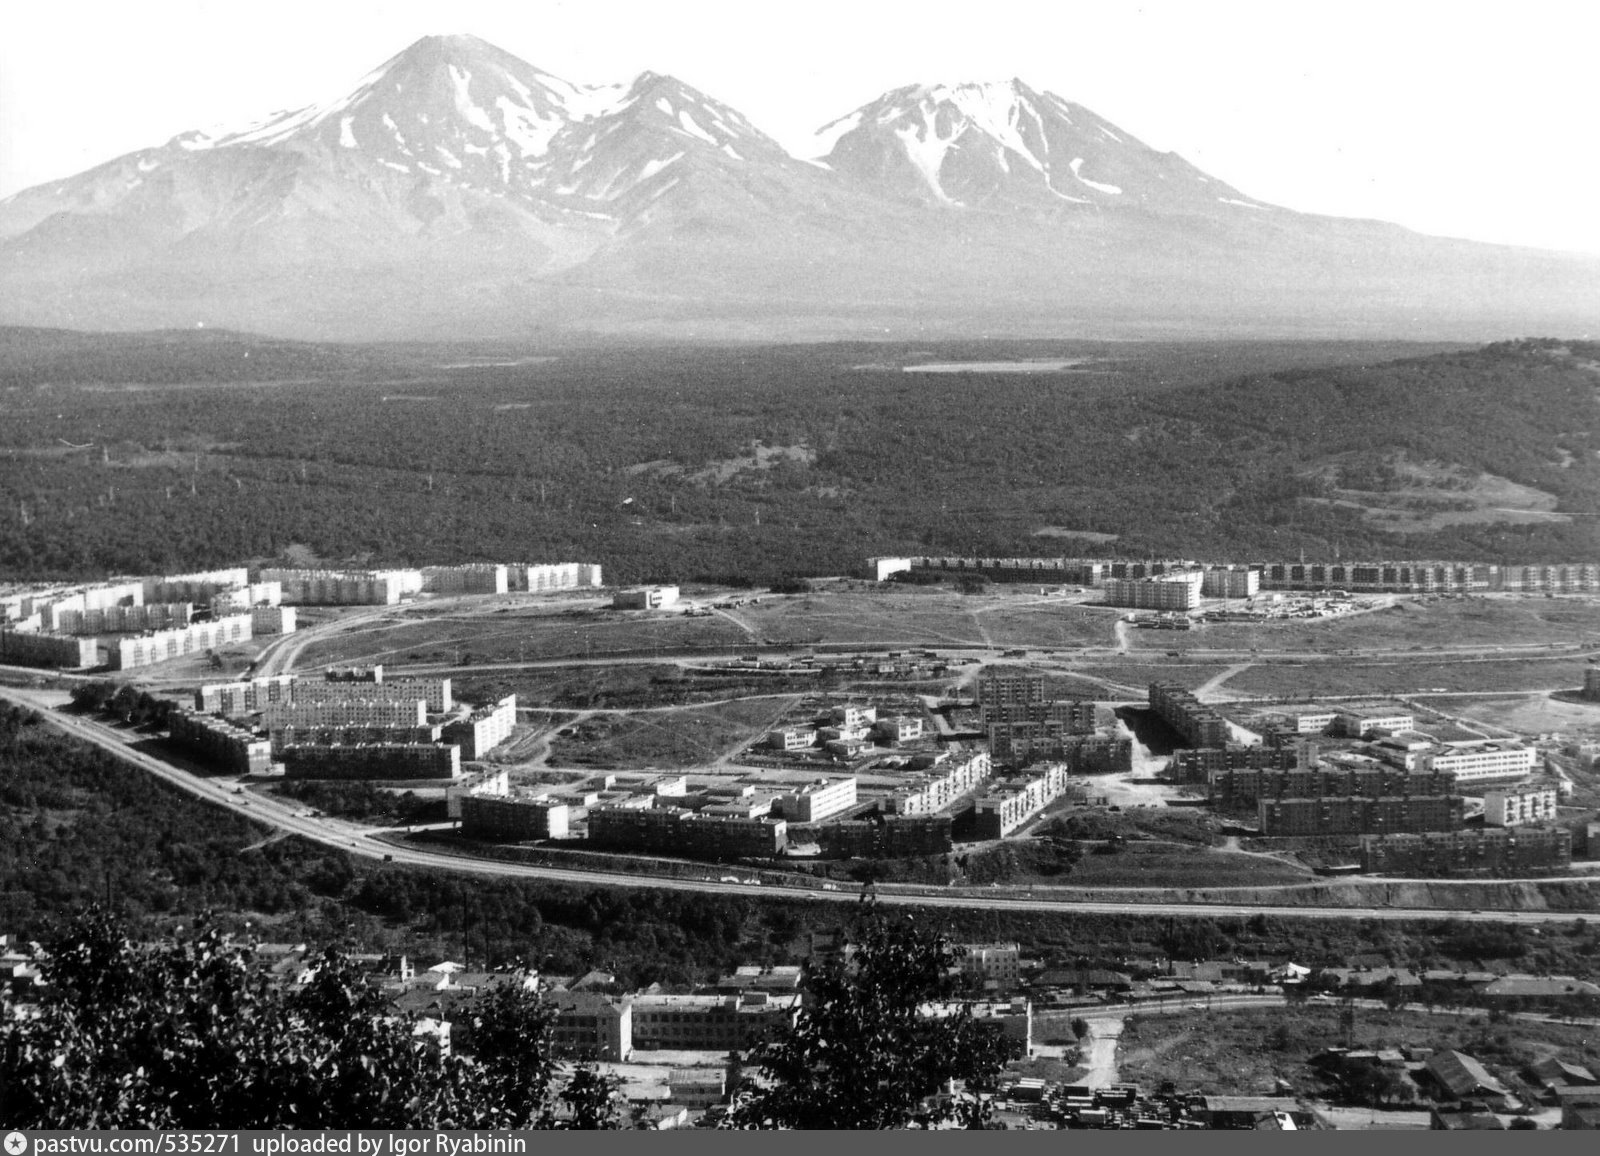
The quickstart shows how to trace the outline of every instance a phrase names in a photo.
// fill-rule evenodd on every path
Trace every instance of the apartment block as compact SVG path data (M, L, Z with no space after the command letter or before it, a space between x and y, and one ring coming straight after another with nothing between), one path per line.
M463 800L469 796L479 796L499 798L508 797L511 793L508 770L503 767L488 767L466 774L446 788L446 800L447 818L454 820L462 819Z
M61 633L77 635L91 635L175 629L189 625L194 613L193 605L185 602L169 603L145 603L137 605L115 605L92 609L63 609L54 615Z
M45 666L66 669L78 669L97 666L101 660L100 645L98 639L4 629L0 633L0 662L12 664Z
M638 1050L692 1050L726 1052L747 1050L768 1036L794 1027L802 1004L799 993L748 991L726 995L639 994L632 998L634 1047Z
M555 564L522 564L508 566L508 584L510 590L538 593L572 589L597 588L603 584L601 567L597 564L575 563Z
M297 625L296 608L289 606L256 605L249 609L254 634L258 636L281 635L295 632Z
M1463 799L1457 795L1417 796L1406 795L1375 798L1345 797L1262 799L1257 803L1259 828L1264 836L1284 836L1358 835L1388 833L1411 833L1455 830L1462 825L1464 813Z
M950 814L923 814L919 815L876 815L865 819L834 821L811 828L790 828L791 842L817 842L824 858L903 858L947 854L953 849L952 820Z
M212 716L184 711L175 711L169 716L170 742L196 755L211 765L237 774L266 774L272 769L272 746L265 737Z
M261 582L280 582L283 602L304 605L395 605L406 595L420 593L422 587L422 574L416 570L361 571L331 570L282 569L264 569L260 575Z
M1103 585L1106 605L1165 611L1188 611L1199 607L1204 576L1202 571L1177 571L1149 577L1131 578L1108 578Z
M422 591L446 594L505 594L510 588L508 566L501 564L479 564L449 566L422 567Z
M1220 772L1269 768L1282 769L1296 765L1297 753L1293 748L1256 746L1219 746L1197 749L1181 749L1174 752L1171 773L1177 781L1188 783L1206 783L1212 781L1212 776Z
M874 581L881 582L886 581L896 573L909 572L912 568L912 560L907 557L880 557L867 559L867 573Z
M146 577L140 581L144 601L186 601L203 605L219 592L250 585L249 571L241 566L182 574Z
M816 822L854 807L857 800L857 779L853 776L833 780L820 778L797 789L779 795L774 806L782 817L792 822L805 823Z
M423 700L428 712L438 714L451 710L454 705L451 678L412 677L370 681L327 678L322 680L298 679L292 692L295 703L331 702L346 698L359 698L371 700Z
M951 758L941 767L911 776L905 784L895 788L885 804L888 813L899 815L930 815L942 812L958 800L988 781L992 773L991 756L985 752L979 752L964 758Z
M345 725L300 727L288 726L269 727L266 733L275 754L281 754L286 747L293 745L338 745L343 746L373 744L437 744L442 738L442 728L438 725L408 725L396 726L352 724Z
M75 612L103 610L115 607L130 607L142 605L145 601L143 584L138 582L105 584L56 593L36 599L33 610L41 616L41 629L53 632L65 632L64 617Z
M1204 597L1223 598L1253 598L1260 590L1260 571L1244 566L1213 566L1204 571L1201 592Z
M1484 821L1490 827L1512 827L1530 823L1554 821L1557 817L1559 792L1555 785L1538 785L1517 789L1502 789L1487 791L1484 796Z
M125 639L116 639L114 648L108 639L107 651L115 669L128 670L165 661L187 654L211 650L233 643L248 641L254 636L250 614L243 614Z
M399 698L372 699L350 697L308 701L301 701L297 695L293 702L268 703L261 708L262 723L269 731L287 727L301 728L366 726L397 727L422 727L428 724L426 703L420 698L405 699Z
M1441 833L1370 836L1360 840L1362 871L1412 877L1485 876L1519 876L1568 870L1571 865L1571 833L1565 828L1502 827Z
M504 797L468 794L460 800L462 832L467 837L518 841L556 839L568 837L571 808L567 804L554 799L547 794L530 794L518 792Z
M1067 787L1070 774L1066 767L1053 766L1028 777L1018 777L994 782L990 791L976 802L976 828L980 839L997 839L1006 837L1062 795Z
M292 700L293 675L281 675L231 683L202 685L196 693L196 708L204 713L220 714L230 717L239 717L265 709L270 704L287 703Z
M1454 792L1454 778L1445 774L1422 771L1407 771L1380 763L1353 766L1322 765L1287 768L1233 768L1211 772L1210 793L1212 804L1223 809L1246 807L1254 808L1260 800L1335 798L1384 798L1449 795Z
M768 817L749 818L706 816L672 808L639 809L605 805L591 810L588 817L589 841L595 845L612 849L728 859L777 856L787 843L787 821Z
M509 695L492 705L474 711L464 719L446 724L444 731L444 740L461 745L463 759L471 760L480 759L489 751L509 738L516 722L517 714L516 695Z
M960 952L959 967L962 974L984 992L993 995L1008 995L1021 983L1021 950L1016 942L1004 943L977 943L957 945Z
M197 600L202 603L209 602L213 615L242 612L258 606L280 606L282 602L282 588L279 582L263 582L222 589Z
M1150 708L1170 726L1195 747L1225 747L1230 736L1229 726L1222 716L1200 702L1190 691L1176 684L1151 683L1148 689Z
M286 776L295 779L452 780L460 776L460 748L453 745L419 744L297 745L286 746L281 752Z
M564 990L549 993L548 999L555 1012L551 1030L552 1042L559 1057L571 1060L627 1061L633 1053L632 1014L631 1001L613 999L597 992Z

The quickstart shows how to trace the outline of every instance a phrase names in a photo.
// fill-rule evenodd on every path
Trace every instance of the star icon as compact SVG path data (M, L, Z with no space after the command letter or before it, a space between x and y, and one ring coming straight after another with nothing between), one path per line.
M4 1142L4 1148L8 1156L21 1156L28 1149L28 1140L24 1134L13 1131L6 1135Z

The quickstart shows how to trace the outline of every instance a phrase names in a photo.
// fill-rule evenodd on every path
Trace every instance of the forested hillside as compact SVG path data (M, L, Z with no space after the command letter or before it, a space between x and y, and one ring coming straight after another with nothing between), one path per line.
M1202 557L1478 557L1510 561L1596 557L1600 505L1599 346L1541 340L1455 352L1372 345L973 343L958 346L562 349L531 357L512 350L312 346L209 333L95 337L16 329L0 333L6 421L0 429L0 576L57 576L183 569L226 561L280 557L296 545L325 560L424 563L471 559L599 560L614 580L751 578L847 572L875 553L1174 554ZM1055 372L902 372L908 364L1031 359L1071 361Z

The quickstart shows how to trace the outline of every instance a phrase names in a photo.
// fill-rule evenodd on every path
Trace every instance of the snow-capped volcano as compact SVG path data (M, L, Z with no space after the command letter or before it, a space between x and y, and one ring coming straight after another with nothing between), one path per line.
M1131 204L1213 210L1219 205L1258 205L1223 183L1210 178L1174 154L1158 152L1087 109L1013 79L1001 82L902 87L820 129L813 144L819 158L833 170L892 194L955 207L996 207L1017 203L1046 206Z
M671 77L648 71L625 85L585 86L552 75L472 36L426 37L377 67L343 96L234 129L191 133L0 200L0 322L121 329L202 323L299 336L380 337L514 335L569 327L654 333L826 337L908 330L943 333L1141 331L1491 333L1593 329L1600 274L1594 261L1415 236L1396 226L1322 218L1264 205L1078 105L1017 81L901 87L824 127L812 159L797 160L730 106Z

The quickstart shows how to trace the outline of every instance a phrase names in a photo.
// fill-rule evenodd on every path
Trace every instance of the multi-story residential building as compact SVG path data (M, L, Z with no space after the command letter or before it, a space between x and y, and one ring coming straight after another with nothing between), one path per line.
M857 799L857 781L854 775L835 780L820 778L797 789L779 795L774 808L788 821L800 823L817 822L855 806Z
M550 1033L557 1055L565 1060L626 1062L633 1054L632 1005L628 999L615 999L597 992L558 990L548 994L546 998L556 1012Z
M1176 684L1151 683L1148 689L1150 708L1164 721L1195 747L1226 747L1230 734L1228 723L1221 715L1203 704L1187 689Z
M1021 983L1021 951L1017 942L1003 943L975 943L958 945L960 956L958 965L961 973L966 977L983 993L991 995L1010 995Z
M1212 804L1222 809L1255 808L1260 799L1379 798L1447 795L1454 792L1454 778L1446 774L1422 771L1408 771L1372 761L1368 764L1347 766L1324 764L1279 769L1269 768L1236 768L1214 771L1210 777L1210 795Z
M422 567L422 591L449 594L503 594L509 591L509 568L502 564L477 563L452 566Z
M370 681L335 679L299 679L295 684L292 697L296 703L329 702L347 698L407 700L422 699L428 712L438 714L451 710L454 705L451 678L405 677Z
M212 716L185 711L174 711L169 717L170 739L172 743L196 754L211 765L237 774L266 774L272 769L272 750L269 741L259 734Z
M1172 776L1178 781L1188 783L1206 783L1212 781L1212 776L1220 772L1269 768L1281 769L1296 765L1298 754L1295 748L1257 746L1243 747L1230 745L1209 748L1181 749L1174 752L1171 766Z
M826 823L811 829L795 828L791 836L794 842L817 842L824 858L904 858L947 854L953 849L952 820L950 814L875 816L860 820L843 820Z
M618 591L613 597L612 608L623 609L656 609L670 607L678 602L680 593L678 586L659 586Z
M36 599L33 610L41 616L40 629L51 632L66 632L63 621L71 614L114 608L141 606L146 601L142 582L97 585Z
M468 794L460 799L462 833L468 837L522 841L566 838L569 834L570 806L545 793L533 794L518 792L504 797L482 794Z
M1108 578L1103 585L1106 605L1165 611L1188 611L1199 607L1204 576L1202 571L1179 571L1143 578Z
M249 609L253 633L258 636L286 634L295 632L297 625L297 613L294 607L288 606L256 605Z
M209 601L213 614L218 616L231 613L238 613L262 606L279 607L283 601L281 583L266 582L227 588L212 594Z
M116 640L114 650L108 641L107 650L115 669L127 670L164 661L187 654L212 650L230 643L250 641L254 634L250 615L243 614L128 638Z
M204 713L220 714L230 717L239 717L262 710L269 704L286 703L292 701L292 688L296 680L294 675L279 675L232 683L202 685L196 693L196 708Z
M460 776L460 748L454 745L434 744L392 744L314 745L296 744L284 747L281 753L286 775L290 779L373 779L378 780L455 779Z
M1263 836L1288 836L1359 835L1385 833L1411 833L1455 830L1462 825L1465 804L1459 795L1400 795L1375 798L1345 797L1262 799L1258 802L1258 823Z
M489 751L510 737L517 718L516 695L509 695L494 704L472 712L467 718L446 724L444 734L446 741L457 743L462 747L462 758L470 760L480 759Z
M799 727L789 727L769 732L767 738L767 745L772 748L788 752L798 751L813 747L818 743L818 733L815 729Z
M469 796L481 796L495 798L507 798L510 794L509 771L504 767L489 767L479 769L463 776L446 789L446 800L447 818L454 820L462 819L462 801Z
M984 723L1009 721L1012 717L1027 718L1027 708L1045 703L1045 681L1042 675L992 666L984 669L978 681L978 702L981 718Z
M899 815L929 815L943 812L958 800L987 782L992 773L991 756L986 752L976 752L964 758L952 758L933 770L916 774L894 789L884 807L889 813Z
M1246 566L1211 566L1204 571L1201 594L1206 597L1234 599L1254 597L1260 590L1260 571Z
M1063 766L1051 766L1028 776L996 781L985 795L976 802L976 829L979 839L1003 839L1066 792L1071 773Z
M250 578L248 570L242 566L183 574L146 577L140 581L144 601L185 601L197 604L206 604L219 593L249 586Z
M144 603L136 605L114 605L100 608L62 610L56 616L60 633L77 635L90 635L175 629L189 625L195 611L191 603Z
M842 705L831 708L830 715L832 721L837 727L849 729L860 729L863 734L877 721L876 707L853 705Z
M0 661L11 664L47 666L68 669L78 669L98 666L101 661L101 645L98 639L7 629L0 629Z
M888 580L894 573L909 572L912 568L912 560L908 557L881 557L877 558L869 558L867 564L867 573L874 581L881 582Z
M298 696L294 702L267 703L261 709L263 727L271 731L288 727L301 728L367 726L396 727L422 727L427 725L427 704L419 697L410 699L396 698L373 699L363 698L341 698L316 701L299 701Z
M603 584L601 567L597 564L575 563L557 564L521 564L508 566L508 585L510 590L536 593L572 589L597 588Z
M798 993L780 993L757 990L725 995L639 994L632 998L634 1047L639 1050L693 1050L726 1052L747 1050L771 1034L791 1029L797 1021L802 999Z
M698 814L677 808L659 807L642 809L608 805L591 809L588 816L588 838L594 845L613 849L727 859L774 856L781 852L787 841L787 821L768 817L740 818Z
M1421 756L1417 764L1423 769L1452 775L1457 784L1522 777L1533 772L1537 764L1537 752L1516 742L1486 741L1444 743Z
M1559 793L1556 785L1540 784L1521 788L1491 790L1484 793L1484 821L1490 827L1513 827L1530 823L1554 821L1557 817Z
M1571 833L1565 828L1500 827L1439 833L1372 836L1361 839L1361 862L1363 871L1411 877L1468 875L1519 876L1568 870L1571 865Z
M422 574L415 570L358 571L289 569L273 568L261 571L261 582L280 582L283 602L306 605L395 605L406 595L420 593L422 587Z
M284 748L293 745L336 745L343 746L377 744L427 744L440 742L443 728L439 725L405 726L359 725L305 727L283 726L268 728L268 735L274 754L281 754Z

